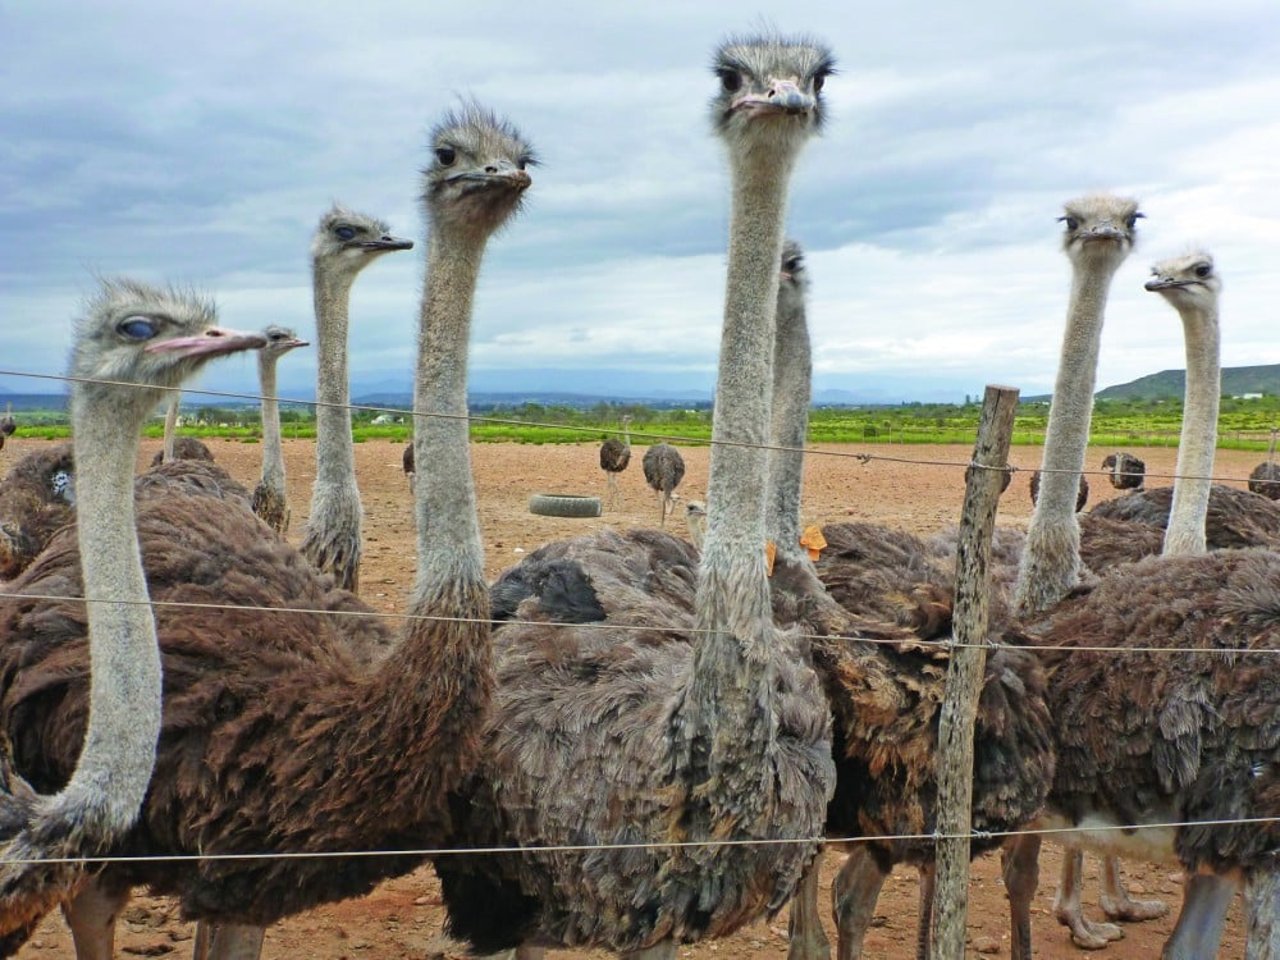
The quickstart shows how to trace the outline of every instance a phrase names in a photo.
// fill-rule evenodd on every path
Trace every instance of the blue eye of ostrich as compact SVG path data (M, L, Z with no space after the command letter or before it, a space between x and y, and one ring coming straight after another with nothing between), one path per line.
M132 316L121 322L117 327L117 331L122 335L130 339L138 341L149 340L157 334L157 326L151 319L139 316Z
M342 225L335 228L334 232L337 237L344 241L350 241L355 237L357 232L354 227L347 225Z

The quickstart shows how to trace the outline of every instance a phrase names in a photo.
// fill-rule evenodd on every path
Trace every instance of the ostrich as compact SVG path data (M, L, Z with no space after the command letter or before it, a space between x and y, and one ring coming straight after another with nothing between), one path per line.
M677 943L722 936L784 903L817 850L814 843L833 784L829 719L817 680L788 635L773 627L764 552L765 457L774 315L787 184L796 156L822 117L821 87L833 64L827 51L811 41L767 37L727 41L713 60L722 89L711 105L714 122L728 149L733 182L729 267L709 484L709 523L693 606L682 609L646 593L647 577L616 576L619 534L606 531L559 548L577 554L551 585L574 583L608 615L579 629L565 630L525 620L503 624L495 633L498 683L481 770L459 804L465 845L638 844L642 846L437 859L452 931L480 950L593 944L636 957L672 957ZM663 842L712 839L749 842L671 847ZM647 531L674 552L689 549L673 536ZM697 632L696 646L669 626ZM613 626L661 626L633 634ZM799 842L756 844L783 838Z
M70 443L61 443L31 452L14 463L0 483L0 582L14 578L39 554L55 531L72 519L75 496L73 451Z
M1108 480L1115 489L1126 490L1134 490L1143 488L1145 477L1145 463L1140 459L1126 452L1117 452L1106 456L1102 462L1101 469L1109 472Z
M12 436L16 432L17 424L12 415L12 404L7 402L5 416L0 419L0 450L2 450L8 437Z
M603 441L599 454L600 467L607 474L608 500L611 509L617 509L619 494L617 476L628 468L631 456L631 445L629 427L632 417L628 415L623 415L621 421L624 437L620 440L616 437L609 437ZM645 471L647 481L649 477L648 459L646 455ZM683 476L683 464L681 460L679 473ZM672 487L679 482L678 477Z
M835 719L836 795L827 810L828 836L925 834L934 822L935 764L946 653L918 642L948 633L953 584L927 561L924 543L907 533L846 523L826 528L838 535L855 534L822 553L818 568L824 582L817 582L800 531L801 488L812 366L804 299L809 284L798 244L784 247L777 315L768 477L768 531L777 549L773 586L775 612L782 622L799 622L814 636L814 658ZM975 827L990 831L1011 830L1030 821L1042 804L1050 782L1054 750L1041 666L1027 652L999 649L989 656L977 723L973 806ZM895 862L915 863L922 875L919 950L926 950L932 903L933 843L874 840L854 844L832 890L842 959L859 955L879 891ZM828 950L817 912L817 865L815 861L792 905L791 958L826 958ZM840 635L871 631L897 639L893 652ZM873 626L859 616L866 613L910 627L911 633ZM834 609L826 584L834 585L847 610ZM872 572L884 578L870 590ZM996 844L976 844L975 855Z
M643 457L642 466L647 484L657 493L660 515L660 527L665 527L665 520L669 512L673 492L683 478L685 471L685 465L682 457L676 448L666 443L659 443L649 448Z
M412 440L406 446L402 456L403 470L409 482L411 494L415 489L416 485L415 460Z
M351 288L359 272L387 252L412 249L412 241L391 236L386 223L336 205L321 218L312 240L313 281L318 344L316 430L316 475L301 550L319 571L333 574L340 587L357 593L362 546L361 531L362 511L355 473L347 369L348 307Z
M1048 827L1078 828L1077 840L1110 850L1181 863L1187 874L1182 911L1162 957L1215 957L1227 908L1243 879L1250 910L1247 957L1280 956L1280 878L1275 857L1280 831L1276 823L1198 826L1194 822L1278 817L1280 808L1280 728L1264 719L1280 714L1280 686L1268 657L1249 653L1176 657L1136 650L1117 665L1114 655L1087 651L1092 646L1179 648L1219 653L1224 649L1270 652L1280 649L1280 628L1273 599L1280 561L1274 552L1205 551L1203 524L1208 505L1218 397L1218 277L1208 254L1197 252L1158 264L1146 289L1161 293L1179 311L1187 334L1187 395L1173 506L1162 555L1136 563L1106 578L1083 598L1069 599L1047 614L1040 636L1046 645L1078 648L1068 652L1043 652L1051 667L1054 714L1078 718L1059 732L1059 764L1046 818ZM1020 837L1006 867L1006 881L1015 913L1013 957L1029 956L1029 903L1034 891L1038 837ZM1097 833L1096 825L1189 822L1191 826Z
M161 664L134 523L132 478L143 425L165 389L175 387L215 357L262 346L262 336L218 328L212 305L191 296L126 280L105 281L76 327L71 363L71 409L76 463L88 482L81 483L78 523L73 534L84 560L81 575L53 585L44 575L50 565L41 558L6 590L12 595L0 602L0 636L3 640L8 695L15 690L13 653L38 647L45 625L22 626L24 614L47 603L23 594L68 593L108 602L74 605L83 626L76 640L81 649L88 723L66 747L66 773L53 796L25 777L6 737L0 764L0 824L4 862L0 869L0 953L15 949L47 910L74 890L84 878L81 864L41 864L22 860L95 856L112 847L132 828L151 776L161 724Z
M140 499L138 520L154 597L267 608L237 614L188 606L160 608L157 619L165 672L164 736L140 824L111 852L149 855L343 851L445 843L452 835L450 798L477 759L492 686L488 600L468 451L465 376L471 301L487 237L510 219L529 183L530 147L510 125L473 106L445 118L433 133L433 160L423 176L430 231L415 396L418 455L434 465L416 491L418 574L397 648L371 667L361 667L349 650L348 620L314 612L339 608L331 582L246 509L229 504L215 512L207 498L177 495ZM210 923L212 957L255 957L265 924L321 903L367 893L379 879L412 869L415 857L352 859L337 869L326 859L203 860L197 866L155 860L112 863L68 908L81 957L109 955L113 920L134 884L177 897L185 916ZM53 784L66 777L84 719L83 654L75 643L44 629L29 650L0 642L6 724L19 770ZM75 585L76 552L64 541L52 561L28 570L32 591L51 576ZM47 623L54 612L42 602L12 616ZM347 609L369 611L352 595L340 592ZM54 608L70 623L79 615L71 608ZM7 609L0 638L12 637Z
M171 391L167 404L162 449L155 454L150 463L151 468L163 463L179 460L214 462L214 457L207 445L197 438L176 435L181 399L181 391Z
M1087 503L1089 494L1089 485L1086 477L1082 473L1078 480L1075 511L1080 512ZM1041 471L1037 470L1032 473L1029 483L1030 498L1033 505L1037 505L1041 483Z
M288 529L290 514L286 498L285 469L282 449L276 380L276 364L283 355L298 347L309 346L308 342L297 338L293 330L273 325L266 328L267 345L259 354L258 360L263 438L262 476L253 494L252 510L277 533L284 534Z
M1248 482L1249 491L1266 497L1272 500L1280 500L1280 465L1275 464L1274 459L1277 437L1280 432L1274 427L1271 432L1271 439L1268 449L1267 460L1256 466L1250 474Z

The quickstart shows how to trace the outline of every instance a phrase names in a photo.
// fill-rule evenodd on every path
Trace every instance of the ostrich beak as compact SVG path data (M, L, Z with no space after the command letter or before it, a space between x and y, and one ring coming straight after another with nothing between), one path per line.
M413 249L414 241L409 239L396 237L389 235L384 235L377 239L357 242L357 247L374 252L381 252Z
M171 338L148 344L144 351L152 353L172 352L184 357L209 356L218 356L250 349L260 349L266 345L268 339L260 333L240 331L217 327L210 327L202 335L186 337Z

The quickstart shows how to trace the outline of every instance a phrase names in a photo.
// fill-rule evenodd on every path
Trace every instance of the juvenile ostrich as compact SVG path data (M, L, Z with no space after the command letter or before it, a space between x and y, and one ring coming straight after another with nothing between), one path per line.
M348 339L348 311L351 288L360 271L388 252L411 249L414 242L392 236L386 223L336 205L321 218L312 240L313 282L317 332L316 475L301 550L319 571L333 574L339 587L357 593L362 549L361 527L362 511L355 473L347 363Z
M59 639L79 647L84 686L82 710L90 719L64 747L64 774L52 792L40 780L38 767L21 763L21 732L9 729L0 763L0 931L0 953L7 955L19 946L43 914L77 887L84 877L82 865L23 863L22 859L94 857L112 848L133 826L152 773L161 726L161 668L154 622L134 528L133 475L142 427L166 388L175 387L215 357L263 345L262 336L217 328L213 306L187 295L122 280L105 281L76 326L70 372L73 377L70 405L76 462L82 476L77 527L63 541L75 540L84 559L80 575L52 583L45 575L52 563L46 553L5 591L15 595L0 600L0 641L3 645L6 713L26 677L13 654L30 652L52 624L25 622L23 614L38 607L52 613L48 601L23 598L23 594L57 593L106 601L87 605L71 600L56 606L76 609L77 637ZM87 381L126 381L129 385Z
M176 431L181 399L181 391L172 391L167 401L162 449L155 454L150 463L151 468L163 463L182 460L213 462L214 457L207 445L197 438L178 435Z
M263 439L262 476L253 494L252 508L254 512L277 533L284 534L288 528L290 516L286 495L286 478L282 446L277 391L276 366L280 358L293 349L309 345L307 341L298 338L293 330L274 325L266 327L267 346L259 353L258 359Z
M626 470L631 458L631 445L629 427L632 417L624 414L621 418L623 438L609 437L603 441L599 454L600 467L606 473L608 490L608 501L611 509L617 509L619 498L617 475ZM648 468L646 464L646 479L648 479ZM681 475L684 467L681 463Z
M1277 429L1273 428L1266 461L1258 465L1251 471L1248 482L1249 491L1266 497L1272 500L1280 500L1280 465L1276 464L1274 459L1277 437L1280 433Z
M799 621L814 638L814 658L836 721L834 751L837 776L836 794L827 811L828 836L888 836L929 833L935 820L937 737L946 667L946 651L918 643L949 632L953 580L929 563L924 544L909 534L869 525L840 524L826 527L837 540L824 549L817 566L824 583L818 583L800 534L803 457L812 375L811 350L804 303L808 282L798 244L784 248L777 318L769 460L768 532L777 549L773 582L775 611L784 622ZM1023 651L997 649L988 658L975 735L973 818L977 830L1015 830L1037 814L1049 787L1053 760L1051 724L1045 701L1044 674L1037 660ZM859 956L880 890L895 862L916 864L922 877L918 949L925 956L931 919L934 844L873 839L848 845L848 858L833 887L833 904L839 936L838 956L843 960ZM792 906L791 959L818 960L829 955L817 910L817 865L816 860ZM867 614L912 628L915 637L901 630L891 650L838 635L868 631ZM848 611L834 610L825 588L830 583ZM975 855L997 845L991 841L973 846ZM894 635L885 627L877 627L884 640Z
M14 578L39 554L55 531L73 518L75 497L73 448L70 443L62 443L31 452L14 463L0 484L0 582Z
M657 493L660 516L660 527L665 527L665 520L671 508L672 493L682 480L685 472L685 465L682 457L676 448L665 443L659 443L649 448L643 457L642 466L647 484Z
M345 591L333 598L331 582L245 508L210 509L209 499L177 495L139 499L138 521L154 597L271 608L270 612L161 607L157 620L165 671L164 737L140 823L112 852L150 855L368 850L447 842L452 835L450 797L477 759L492 686L489 608L471 477L466 422L466 357L472 296L487 237L513 215L528 184L529 146L512 128L475 106L445 118L432 135L433 159L423 179L431 235L421 320L415 404L418 454L434 466L416 490L418 572L400 645L371 668L356 663L346 618L301 611L367 608ZM351 860L263 859L114 863L70 906L69 916L82 958L109 955L113 921L133 884L178 897L185 916L215 925L211 957L256 957L265 924L318 904L367 893L379 879L412 869L414 857ZM83 619L73 606L34 602L0 623L0 675L8 679L5 720L19 770L38 787L66 779L86 711L83 646L44 629L26 648L8 641L11 623ZM75 549L56 538L51 560L27 571L32 590L57 577L78 592Z
M1059 765L1047 818L1049 826L1082 827L1079 840L1116 852L1181 862L1187 874L1182 912L1163 957L1215 957L1227 907L1242 877L1250 900L1248 957L1280 956L1280 890L1275 853L1280 832L1275 823L1096 833L1088 828L1109 823L1159 823L1280 816L1280 727L1269 720L1280 714L1280 684L1266 656L1172 656L1134 651L1118 666L1112 654L1047 651L1055 715L1079 718L1059 732ZM1274 553L1222 551L1206 555L1203 523L1209 500L1218 393L1218 278L1209 255L1199 252L1158 264L1146 288L1163 294L1180 313L1187 336L1187 394L1172 513L1163 555L1117 571L1082 599L1066 601L1047 616L1042 640L1048 645L1277 650L1280 638L1273 597L1279 561ZM1012 905L1025 916L1034 887L1035 838L1021 838L1006 873Z
M574 596L594 602L606 616L571 631L524 620L505 624L495 633L499 680L482 768L458 807L465 813L459 845L656 844L648 846L437 859L452 931L482 950L595 944L634 957L674 957L675 944L724 935L785 903L817 849L808 839L820 829L833 782L829 719L817 679L786 634L773 626L764 549L765 455L760 446L768 431L774 315L787 183L796 156L822 117L821 87L832 66L829 54L813 42L769 37L729 40L714 57L722 91L711 104L715 125L727 147L734 182L727 292L713 437L744 444L713 443L709 487L710 515L694 606L686 610L649 594L647 577L617 576L619 535L608 531L558 548L578 552L551 585L578 583ZM662 842L714 840L749 841L728 845L661 846ZM674 552L690 548L660 532L647 532ZM694 644L673 626L697 631ZM785 839L802 842L757 844L750 841ZM650 630L616 630L621 623Z
M1106 456L1102 461L1101 469L1109 472L1108 480L1115 489L1126 490L1142 489L1145 479L1145 463L1140 459L1126 452L1117 452Z
M1087 478L1082 474L1078 479L1075 511L1080 512L1087 503L1089 494L1089 486ZM1037 470L1032 473L1029 483L1030 498L1033 506L1037 504L1041 485L1041 471Z

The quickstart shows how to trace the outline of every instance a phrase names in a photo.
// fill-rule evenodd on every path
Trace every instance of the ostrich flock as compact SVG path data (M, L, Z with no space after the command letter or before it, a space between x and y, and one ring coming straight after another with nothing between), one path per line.
M599 947L636 960L674 959L678 946L728 935L791 904L791 960L832 956L818 916L817 857L827 838L848 850L831 898L841 960L857 957L891 866L910 862L922 877L917 955L929 956L940 717L954 590L955 531L927 538L869 523L827 523L817 540L800 525L811 368L804 253L784 232L790 176L806 142L822 127L833 54L812 38L733 37L715 51L711 126L727 154L731 203L726 290L706 501L688 505L693 544L663 529L685 464L668 443L648 447L642 469L660 504L657 529L610 528L546 544L487 583L466 422L470 314L486 243L519 213L537 155L516 126L471 102L445 115L433 129L421 182L426 278L417 325L413 445L405 454L416 518L416 577L397 630L359 598L363 523L348 408L348 300L357 275L383 255L416 247L379 220L337 205L322 217L311 242L318 355L316 477L301 545L291 545L275 387L276 361L305 342L281 326L253 334L220 327L214 304L178 288L104 279L75 322L70 366L73 443L30 454L10 466L0 494L0 952L14 954L46 913L60 907L81 960L113 957L115 924L135 887L175 898L196 928L197 960L253 960L271 923L318 905L358 896L424 862L414 849L499 850L435 856L451 935L474 952L532 960L555 948ZM1229 903L1243 892L1251 960L1280 959L1280 506L1262 494L1211 484L1219 395L1219 265L1201 249L1157 262L1146 285L1181 316L1187 353L1186 410L1173 488L1143 489L1143 463L1122 452L1103 463L1125 495L1087 512L1082 482L1105 301L1143 217L1133 199L1094 193L1064 204L1062 244L1072 275L1061 355L1030 529L998 531L990 582L995 612L974 735L973 852L1001 849L1014 959L1028 960L1042 836L1067 848L1055 911L1079 947L1104 948L1122 932L1082 913L1081 851L1105 856L1101 905L1111 921L1161 917L1169 905L1128 896L1117 857L1171 863L1186 879L1166 958L1216 957ZM214 358L258 350L264 435L261 483L250 493L200 449L169 438L158 463L135 477L142 425L165 401L173 428L181 385ZM629 421L599 451L613 508L632 453ZM334 860L322 855L379 849L401 853Z

